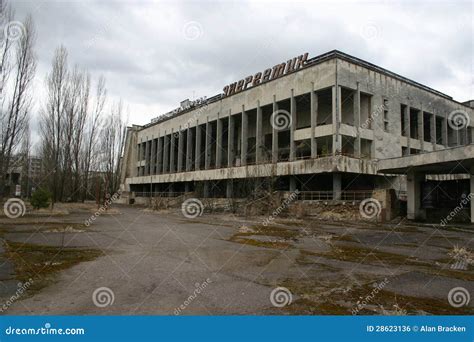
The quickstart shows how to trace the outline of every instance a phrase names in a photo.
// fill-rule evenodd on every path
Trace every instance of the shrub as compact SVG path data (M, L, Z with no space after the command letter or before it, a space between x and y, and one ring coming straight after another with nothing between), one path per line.
M51 197L51 195L47 190L39 188L41 189L36 190L32 195L30 202L34 209L47 208L49 205L49 200Z

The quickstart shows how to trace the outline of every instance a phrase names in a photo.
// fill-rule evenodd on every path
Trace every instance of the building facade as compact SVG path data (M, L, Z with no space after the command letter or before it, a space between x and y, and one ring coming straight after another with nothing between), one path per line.
M377 168L378 160L441 150L450 147L469 144L473 141L472 125L473 110L468 103L461 103L442 93L372 64L338 51L332 51L313 58L302 55L226 86L222 94L195 102L183 102L180 108L153 120L149 125L128 127L122 164L122 190L138 193L177 193L193 191L204 197L244 197L262 186L284 191L316 191L329 194L327 199L340 199L344 192L391 188L404 191L403 176L379 174Z

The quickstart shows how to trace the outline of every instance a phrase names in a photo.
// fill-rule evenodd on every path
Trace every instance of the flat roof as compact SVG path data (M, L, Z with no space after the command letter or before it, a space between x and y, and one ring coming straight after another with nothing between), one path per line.
M240 92L241 93L258 87L264 84L270 83L288 75L299 72L305 69L322 63L332 59L337 58L363 67L368 69L385 75L401 81L452 101L466 107L470 107L467 104L456 101L452 97L434 89L383 68L371 63L337 50L333 50L309 59L304 67L294 71L285 74L271 80L246 89ZM235 95L225 96L221 93L208 98L205 102L201 104L178 112L172 115L163 114L156 119L158 120L142 126L139 130L142 130L189 112L198 109L207 105L218 101L224 98L231 97Z

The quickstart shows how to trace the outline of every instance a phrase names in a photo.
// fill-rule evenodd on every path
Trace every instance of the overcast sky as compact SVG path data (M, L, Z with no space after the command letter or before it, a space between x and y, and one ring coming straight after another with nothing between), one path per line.
M453 96L458 102L473 99L473 3L469 1L382 1L378 2L343 1L218 1L74 1L10 0L20 20L29 12L35 21L37 33L38 70L35 83L36 93L36 110L44 104L44 78L50 67L55 48L62 44L68 49L70 65L76 64L89 70L94 80L102 73L106 78L110 101L122 98L130 109L129 124L145 124L158 115L178 107L180 100L216 95L228 83L305 52L309 52L310 57L335 49L351 54Z

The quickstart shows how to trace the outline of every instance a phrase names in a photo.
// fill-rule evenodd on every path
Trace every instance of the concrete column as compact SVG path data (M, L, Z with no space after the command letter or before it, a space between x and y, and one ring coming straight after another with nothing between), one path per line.
M436 142L436 137L437 133L436 128L436 115L434 114L431 115L430 128L431 142L433 147L433 151L437 149Z
M219 117L219 114L217 118L216 141L216 168L220 168L222 163L222 156L223 150L222 137L223 125L222 121Z
M156 164L157 170L157 174L161 174L163 171L163 143L162 139L163 140L160 136L160 134L158 134L157 145L157 166Z
M191 171L192 167L192 131L188 124L187 132L186 155L186 171Z
M278 131L272 124L272 163L277 163L278 161ZM275 113L278 111L278 105L276 101L276 97L277 96L273 95L273 114L276 115Z
M166 131L165 131L163 139L164 140L163 145L164 143L163 162L163 174L164 174L168 173L169 167L169 160L170 140L169 136L166 135Z
M315 94L314 86L314 82L312 82L312 89L310 97L310 106L311 128L311 158L317 158L317 143L315 135L315 130L317 126L318 101L318 98L316 92Z
M155 174L156 158L156 142L153 135L152 134L151 147L150 166L150 175L154 175Z
M448 134L448 121L447 117L444 117L442 121L442 144L446 147L450 146L449 145Z
M420 106L420 110L418 114L418 134L420 142L421 151L424 151L424 119L423 108L424 107Z
M242 117L241 124L242 122L241 135L241 164L242 166L247 164L248 141L248 115L245 110L244 106L242 106Z
M332 86L332 111L333 133L333 149L332 153L334 154L340 152L342 147L341 136L340 138L339 129L340 121L341 105L340 101L341 97L341 88L338 86Z
M206 127L205 146L205 169L210 169L212 145L211 147L212 141L212 126L211 124L208 120L206 123Z
M296 190L296 177L294 176L290 176L290 184L289 191L291 192L295 192Z
M413 171L409 171L407 175L407 219L412 220L418 219L422 218L421 208L421 183L424 179L424 175L417 173Z
M177 170L178 172L182 172L183 171L184 153L184 135L182 130L180 126L180 128L178 134L178 151Z
M231 112L229 109L228 126L228 167L233 167L234 165L234 119L231 114Z
M470 174L470 213L471 223L474 223L474 198L472 198L474 195L474 167L471 167Z
M263 135L262 131L263 131L262 110L260 105L260 101L258 99L257 103L256 122L256 164L262 163L263 162L262 157L264 144L263 139Z
M356 128L356 136L354 148L354 153L356 158L360 158L361 156L361 141L360 134L361 124L363 124L365 129L368 123L361 123L360 120L360 85L358 81L357 83L357 87L355 92L354 93L354 102L353 100L354 106L354 124Z
M171 131L170 140L170 165L169 169L170 173L172 173L176 171L175 168L174 163L175 165L175 148L176 132L173 132L173 128Z
M291 89L290 104L291 124L289 128L290 130L290 151L289 160L292 161L296 160L296 146L294 138L294 132L295 130L297 117L296 116L296 102L294 96L294 91L295 90Z
M333 199L335 200L339 200L341 199L342 183L342 178L340 173L333 173Z
M232 198L233 196L233 180L231 179L227 179L226 184L226 197L228 198Z
M191 183L187 182L185 184L185 191L186 193L190 192L190 184Z
M200 170L201 160L201 132L202 134L201 128L198 121L196 121L196 127L195 150L195 170Z
M147 140L145 143L145 171L144 175L149 175L150 173L150 139L149 141L147 136L146 138Z
M410 155L411 139L411 122L410 111L410 107L408 104L406 107L407 115L405 116L406 120L407 137L407 155Z
M210 181L204 181L203 190L203 197L206 198L210 197Z

